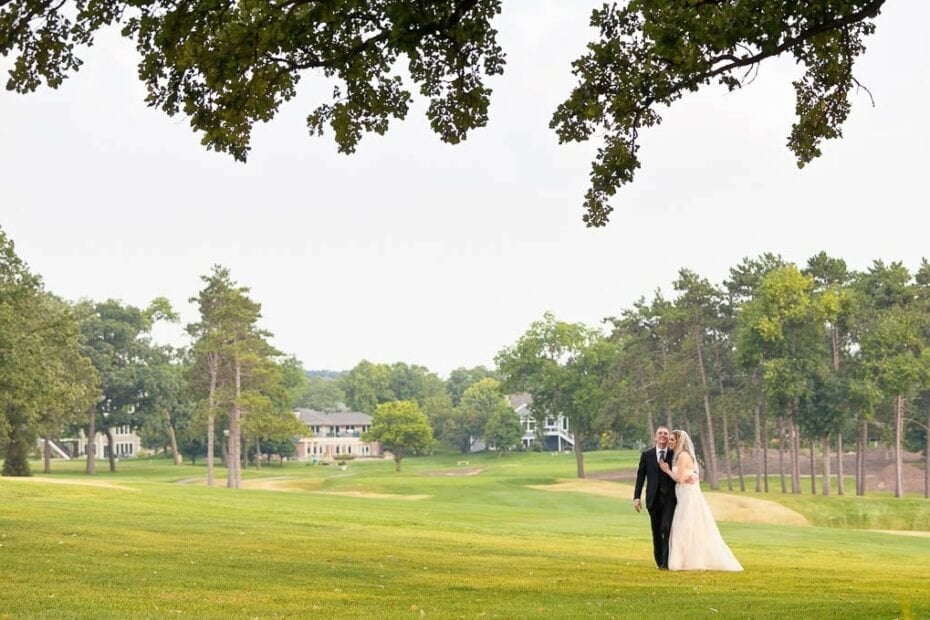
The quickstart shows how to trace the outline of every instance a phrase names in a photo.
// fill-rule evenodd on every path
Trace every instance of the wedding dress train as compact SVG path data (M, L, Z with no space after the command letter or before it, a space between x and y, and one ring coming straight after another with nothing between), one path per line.
M670 570L694 570L743 571L742 567L722 538L714 518L704 497L698 482L692 484L680 483L676 484L677 506L674 513L670 535L668 566ZM698 473L695 465L694 474L696 478Z

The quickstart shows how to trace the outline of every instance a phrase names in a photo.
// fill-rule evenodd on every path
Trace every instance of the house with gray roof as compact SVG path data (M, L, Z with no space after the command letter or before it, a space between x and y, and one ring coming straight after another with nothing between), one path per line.
M574 436L569 430L569 419L562 414L554 415L546 415L543 420L537 420L532 409L532 396L527 393L521 393L508 396L508 400L520 419L524 432L522 439L523 447L530 448L535 440L541 442L544 450L560 452L574 449Z
M353 458L383 458L383 450L380 442L364 442L361 438L362 434L370 429L373 416L360 412L326 412L309 409L297 409L293 412L309 429L308 435L297 440L296 447L296 459L303 461L332 461L349 456Z

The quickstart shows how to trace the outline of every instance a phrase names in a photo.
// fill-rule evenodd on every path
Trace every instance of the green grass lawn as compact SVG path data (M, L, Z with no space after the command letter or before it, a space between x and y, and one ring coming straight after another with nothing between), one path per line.
M644 617L658 612L683 618L724 617L749 618L930 618L930 538L863 531L869 529L930 529L930 502L920 499L789 496L774 493L764 496L804 514L815 526L799 527L720 522L721 531L745 569L745 573L659 572L652 565L648 518L631 510L630 502L582 493L555 493L528 487L575 477L573 456L544 454L469 455L469 466L458 466L458 454L405 460L399 474L389 461L351 461L347 470L293 463L246 472L247 479L261 478L283 490L209 488L193 482L205 478L205 466L174 466L162 459L122 461L118 472L84 476L81 463L54 462L53 481L0 479L0 618L523 618L527 617L600 618ZM599 452L586 456L588 472L634 468L638 455L632 452ZM226 470L217 468L220 485Z

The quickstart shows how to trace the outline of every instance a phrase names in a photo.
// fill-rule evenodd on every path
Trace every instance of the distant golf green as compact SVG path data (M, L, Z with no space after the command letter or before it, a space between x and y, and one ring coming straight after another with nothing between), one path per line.
M0 618L613 618L669 616L681 618L930 618L930 500L879 495L824 497L707 492L724 536L745 569L744 573L660 572L652 564L648 518L631 510L629 484L599 480L574 481L575 461L570 454L522 453L499 458L493 455L446 455L405 459L399 474L391 461L351 461L346 468L288 463L245 472L245 489L228 490L220 468L216 488L205 486L205 466L175 466L162 459L123 460L117 472L85 476L82 462L54 462L52 474L27 480L0 478ZM588 473L632 471L638 454L628 451L587 454Z

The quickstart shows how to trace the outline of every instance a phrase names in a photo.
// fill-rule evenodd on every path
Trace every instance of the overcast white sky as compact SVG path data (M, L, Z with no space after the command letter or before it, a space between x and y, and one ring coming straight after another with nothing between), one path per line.
M580 206L595 144L559 146L547 122L573 83L569 65L593 34L587 26L591 0L506 1L497 27L509 58L505 76L495 79L489 125L455 148L442 143L429 131L422 100L383 137L365 136L355 156L339 155L331 138L308 138L303 118L331 89L323 77L306 77L300 97L286 106L275 122L256 128L249 162L243 166L225 155L205 151L183 117L170 118L144 105L132 45L110 36L85 54L85 69L59 89L25 96L0 91L0 224L48 289L70 300L115 298L141 307L156 296L168 296L185 323L198 319L189 299L201 286L200 276L219 262L263 305L263 326L274 333L274 343L312 369L349 369L360 361L418 363L442 375L459 366L492 365L495 352L512 343L548 309L559 319L596 325L658 287L668 290L679 268L687 267L718 283L740 259L770 250L800 263L822 249L862 269L874 259L900 260L913 269L930 250L927 180L930 157L929 1L903 0L888 2L856 75L875 97L858 92L842 139L826 145L823 157L801 171L784 145L795 110L791 80L800 73L790 60L764 65L754 84L734 95L717 88L689 97L664 113L665 123L642 136L642 168L635 183L618 193L611 224L605 229L585 229ZM163 343L182 344L178 330L162 329L156 334Z

